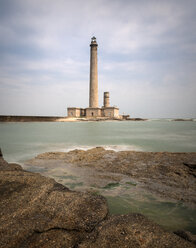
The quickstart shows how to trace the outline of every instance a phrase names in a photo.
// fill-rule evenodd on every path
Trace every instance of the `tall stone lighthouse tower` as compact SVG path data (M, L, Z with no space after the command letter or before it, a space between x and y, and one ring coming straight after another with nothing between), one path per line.
M98 79L97 62L97 49L98 45L95 37L92 37L90 47L91 47L90 54L90 81L89 98L89 108L97 108L99 107L98 100Z
M104 92L104 103L103 107L99 108L98 97L98 80L97 59L97 49L98 45L95 37L91 37L90 50L90 72L89 103L89 108L67 107L68 117L80 118L80 117L93 119L99 117L110 118L108 119L115 118L119 118L119 110L118 108L114 106L110 106L109 97L109 92Z

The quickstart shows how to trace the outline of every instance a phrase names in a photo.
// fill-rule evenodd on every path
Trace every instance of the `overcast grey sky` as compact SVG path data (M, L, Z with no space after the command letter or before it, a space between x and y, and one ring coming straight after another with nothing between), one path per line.
M120 107L120 113L126 113L134 117L158 118L163 117L196 117L196 0L94 0L0 0L0 114L27 115L66 115L67 106L88 107L89 82L90 40L93 35L97 36L98 48L99 105L102 106L103 91L110 91L111 104Z

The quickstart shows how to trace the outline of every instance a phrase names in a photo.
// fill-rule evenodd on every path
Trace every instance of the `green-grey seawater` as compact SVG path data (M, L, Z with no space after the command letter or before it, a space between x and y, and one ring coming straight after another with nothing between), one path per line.
M10 162L20 162L33 157L40 153L48 151L68 151L74 149L86 149L97 146L102 146L107 149L120 150L156 151L183 152L196 152L196 121L170 121L162 119L164 120L139 121L135 122L134 121L120 122L116 121L106 122L61 122L31 123L0 123L0 146L6 159Z

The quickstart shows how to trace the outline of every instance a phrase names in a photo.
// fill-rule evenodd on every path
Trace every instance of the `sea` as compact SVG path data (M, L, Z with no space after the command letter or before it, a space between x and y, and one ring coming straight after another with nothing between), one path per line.
M128 150L139 151L148 151L189 152L196 152L196 121L172 121L169 119L154 119L146 121L125 121L85 122L32 122L0 123L0 147L3 153L5 159L9 162L22 162L28 159L32 158L41 153L51 151L63 151L65 152L76 149L81 149L86 150L95 147L102 147L116 151Z
M171 152L196 152L196 120L190 121L173 121L170 119L152 119L147 121L123 121L87 122L83 121L79 122L32 122L0 123L0 145L4 158L9 162L14 162L19 163L27 170L41 173L43 175L51 177L57 181L74 190L82 190L86 187L85 180L81 175L79 171L74 171L69 166L69 170L63 166L55 164L53 168L39 168L25 166L25 161L33 158L38 154L51 151L58 151L65 152L76 149L86 150L95 147L104 147L105 149L117 151L129 150L136 151L162 152L166 151ZM173 231L179 229L184 229L196 234L196 210L194 206L188 206L179 201L170 201L163 199L159 199L155 195L144 192L137 186L137 182L121 183L109 184L104 187L100 188L93 186L89 189L94 191L94 193L103 195L107 198L109 209L112 214L125 214L135 212L143 214L161 225L166 229Z

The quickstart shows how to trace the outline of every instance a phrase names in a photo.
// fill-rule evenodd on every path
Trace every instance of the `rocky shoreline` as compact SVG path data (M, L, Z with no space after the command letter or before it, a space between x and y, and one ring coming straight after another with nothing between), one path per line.
M100 146L86 151L82 150L75 150L68 152L51 152L40 154L36 158L29 161L26 163L37 166L47 164L53 161L53 165L57 161L62 161L65 165L70 164L73 166L87 168L94 171L91 176L92 181L96 182L96 177L100 177L104 178L104 173L110 183L119 182L121 181L123 175L126 176L132 180L137 180L143 188L168 199L172 199L191 204L196 207L196 185L195 181L196 175L196 153L181 153L159 152L147 152L125 151L117 152L110 150L106 150Z
M114 216L110 215L106 200L103 196L73 191L49 178L44 177L37 173L34 173L23 170L20 165L14 164L8 164L0 155L0 219L1 223L0 228L0 248L35 247L78 247L82 248L91 247L105 247L134 247L149 248L174 247L178 248L194 247L195 237L188 232L180 231L176 232L176 234L166 231L158 225L139 214L120 215ZM78 151L71 152L67 155L60 153L49 153L39 156L39 160L45 157L52 159L57 156L64 160L73 159L71 163L80 163L82 158L84 159L84 166L90 166L88 161L96 167L96 163L105 152L101 147L89 152L86 157L84 152ZM194 169L194 165L190 163L190 157L186 157L186 163L185 168ZM129 173L125 164L121 169L123 173ZM77 157L73 156L73 152L79 155ZM113 171L119 170L114 166ZM194 153L191 157L195 157Z
M184 119L180 118L178 119L174 119L171 121L194 121L194 119L192 118L188 118Z

